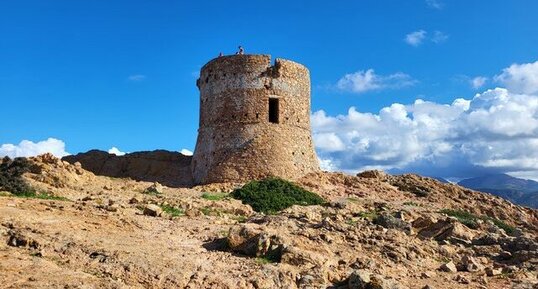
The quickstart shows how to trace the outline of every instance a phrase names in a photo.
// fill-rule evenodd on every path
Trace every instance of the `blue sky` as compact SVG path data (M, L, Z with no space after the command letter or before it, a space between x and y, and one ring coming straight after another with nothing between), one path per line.
M471 135L459 133L457 139L445 136L441 139L458 148L447 155L430 148L411 160L391 159L390 149L374 145L377 135L360 135L366 129L351 121L347 131L336 131L338 126L323 126L320 112L327 118L346 122L351 106L363 116L381 117L380 111L397 103L404 104L412 122L418 118L412 112L416 98L435 105L450 104L457 98L471 100L475 95L496 87L508 89L508 95L524 93L532 98L518 102L533 101L534 89L521 91L521 82L514 90L512 82L522 70L526 79L538 78L533 67L504 73L513 64L531 64L538 60L538 1L451 1L447 0L381 1L187 1L66 1L17 0L0 2L0 98L3 115L0 125L0 144L18 145L23 139L38 143L51 137L63 141L67 152L75 153L95 148L105 150L115 147L128 152L161 148L171 150L194 149L198 119L198 92L194 82L200 67L220 52L231 55L241 43L248 53L265 53L303 63L310 68L312 80L312 111L318 115L313 123L319 155L325 166L352 172L364 168L374 167L396 171L431 171L432 161L444 176L457 177L455 164L441 160L463 151L473 144L460 139ZM529 157L530 165L519 168L498 164L502 158L489 156L469 163L465 174L488 172L515 172L517 176L537 177L538 163ZM520 137L534 141L534 127L530 127L519 136L505 131L505 141ZM359 138L343 140L353 132L359 134ZM330 134L339 138L343 146L335 150L340 144ZM520 150L530 149L529 145L521 144ZM500 140L484 138L486 143ZM517 158L507 153L505 159ZM368 148L357 149L368 142ZM482 130L484 136L493 134ZM502 92L493 97L498 100Z

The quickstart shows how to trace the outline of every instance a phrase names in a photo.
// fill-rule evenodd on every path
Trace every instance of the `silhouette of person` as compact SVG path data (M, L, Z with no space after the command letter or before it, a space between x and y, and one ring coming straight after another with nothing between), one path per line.
M239 55L243 55L244 53L244 48L241 46L239 46L238 49L239 49L237 53L235 54Z

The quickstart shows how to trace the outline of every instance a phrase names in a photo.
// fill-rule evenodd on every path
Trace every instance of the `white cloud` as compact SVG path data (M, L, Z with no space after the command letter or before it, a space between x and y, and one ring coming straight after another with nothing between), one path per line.
M329 159L317 159L319 160L320 168L325 171L335 171L336 169L337 168L333 165L331 160Z
M522 93L533 94L538 93L538 61L533 63L517 64L513 64L509 67L504 69L502 73L496 76L495 76L494 80L506 86L510 90L517 93Z
M127 153L120 151L117 147L113 147L108 150L109 155L110 154L113 154L118 156L122 156L126 154Z
M439 44L447 41L449 37L448 35L440 31L434 31L433 37L431 39L433 43Z
M504 70L501 79L517 90L498 88L487 90L469 99L456 99L450 104L442 104L420 100L408 105L395 103L382 109L377 113L360 112L352 106L345 115L329 116L322 110L313 113L311 117L315 144L320 158L326 166L342 171L353 172L373 167L381 168L395 172L413 172L450 178L467 177L484 173L502 172L528 176L531 175L538 180L538 86L532 86L535 71L528 65L514 65Z
M426 0L426 4L431 8L440 10L444 8L444 3L442 1L438 0Z
M136 82L145 80L146 78L146 76L144 75L138 74L136 75L132 75L127 78L130 81Z
M484 86L488 79L487 77L482 76L478 76L468 80L473 89L478 89Z
M439 44L443 43L447 41L449 37L449 35L441 31L436 30L431 37L428 37L428 32L424 30L419 30L410 33L405 36L404 40L405 42L410 45L416 47L420 46L427 39L428 39L437 44Z
M410 33L406 35L405 39L404 39L407 44L408 42L408 44L416 47L422 44L425 38L426 38L427 32L424 30L419 30Z
M369 91L385 89L389 88L392 89L400 88L414 85L417 81L407 74L399 72L387 76L377 75L373 69L369 69L365 71L360 71L345 75L337 82L336 87L341 90L357 93L361 93Z
M193 152L187 149L183 149L179 152L182 154L186 156L192 156L193 154Z
M65 151L65 144L63 141L53 138L49 138L46 140L40 141L36 143L26 140L21 141L18 145L10 144L2 144L0 147L0 157L7 156L11 158L20 157L27 157L40 155L46 153L51 153L57 157L62 157L70 154Z

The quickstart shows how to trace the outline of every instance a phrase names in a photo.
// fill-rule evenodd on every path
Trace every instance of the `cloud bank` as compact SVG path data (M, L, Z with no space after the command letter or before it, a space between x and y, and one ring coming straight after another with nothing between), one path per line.
M441 104L419 100L407 105L396 103L382 109L377 114L360 112L356 107L351 107L345 115L329 116L322 110L312 113L312 123L315 143L323 167L333 170L341 170L353 173L364 169L379 168L396 173L403 172L415 172L427 175L451 178L460 178L499 172L538 177L538 62L528 64L514 64L495 77L496 81L508 87L490 89L476 95L470 99L456 99L450 104Z
M11 158L20 157L27 157L34 156L46 153L51 153L58 157L62 157L70 154L65 150L65 144L63 141L53 138L49 138L46 140L37 142L37 143L27 140L21 141L18 145L12 144L2 144L0 147L0 157L7 156Z
M193 152L187 149L183 149L179 152L182 154L186 156L192 156L193 154Z
M117 147L113 147L108 150L109 155L110 154L113 154L117 156L122 156L126 154L127 153L120 151Z

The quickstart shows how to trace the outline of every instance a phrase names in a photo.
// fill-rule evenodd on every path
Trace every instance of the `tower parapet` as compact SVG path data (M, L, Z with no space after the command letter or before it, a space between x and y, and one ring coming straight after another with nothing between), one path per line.
M304 66L289 60L277 59L272 66L270 55L234 55L215 58L202 67L197 84L200 91L200 121L197 142L192 162L192 170L195 183L237 182L263 178L269 176L277 176L289 179L294 179L320 169L314 150L310 126L310 78L308 69Z

